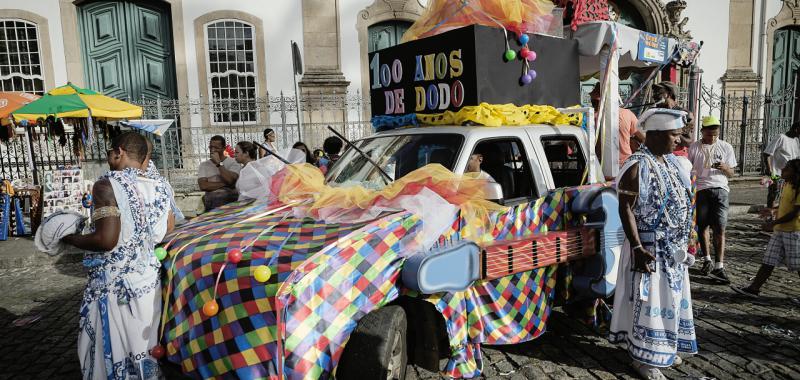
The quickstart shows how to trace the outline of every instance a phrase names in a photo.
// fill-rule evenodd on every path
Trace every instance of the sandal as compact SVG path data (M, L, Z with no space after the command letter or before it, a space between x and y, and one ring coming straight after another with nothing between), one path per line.
M754 292L748 287L737 287L731 286L732 290L738 294L745 297L750 299L755 300L759 298L759 294L758 292Z
M631 365L634 369L643 379L648 380L666 380L666 378L660 370L659 368L648 365L637 361L632 361Z

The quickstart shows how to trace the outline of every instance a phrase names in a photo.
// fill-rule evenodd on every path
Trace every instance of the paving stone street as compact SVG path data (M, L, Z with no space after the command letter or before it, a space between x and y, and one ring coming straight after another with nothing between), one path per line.
M734 378L800 378L800 305L794 299L800 296L800 277L781 268L776 270L762 292L761 300L753 302L737 298L728 286L715 285L708 279L696 276L692 278L692 291L700 353L684 362L681 366L663 372L670 379L703 378L729 379ZM74 258L63 257L58 261L44 260L39 264L0 270L0 369L0 378L59 378L76 379L81 377L76 350L79 302L85 279L82 267ZM634 377L626 351L612 345L591 329L567 317L556 308L551 317L548 332L535 341L513 346L483 347L485 367L483 377L487 379L593 378L606 379ZM756 272L769 237L759 232L759 219L751 214L732 217L728 234L728 255L726 267L735 284L744 285ZM408 379L438 379L440 375L409 366ZM0 256L6 254L4 243L0 241Z

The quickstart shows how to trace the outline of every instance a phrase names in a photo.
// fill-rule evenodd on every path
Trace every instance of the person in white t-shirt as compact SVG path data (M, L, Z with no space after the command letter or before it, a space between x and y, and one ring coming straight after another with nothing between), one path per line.
M235 187L242 166L232 158L224 156L226 141L224 137L215 134L210 140L209 144L210 158L199 165L198 172L198 185L205 193L203 200L205 211L207 211L237 200L238 198L238 192Z
M723 269L723 262L725 250L725 231L727 222L729 202L729 195L728 178L734 175L734 169L737 165L733 148L730 144L718 138L720 131L720 122L715 116L705 116L702 121L701 140L693 142L688 148L688 157L692 164L692 171L696 178L696 214L700 245L705 260L701 269L702 274L713 278L724 285L731 282ZM713 266L710 255L709 229L714 233L713 244L715 255Z
M781 173L787 162L793 159L800 158L800 122L794 122L788 131L777 136L768 143L763 153L766 155L767 167L773 182L769 187L767 201L767 207L772 208L777 207L776 202L779 198L780 188L783 182L781 178Z

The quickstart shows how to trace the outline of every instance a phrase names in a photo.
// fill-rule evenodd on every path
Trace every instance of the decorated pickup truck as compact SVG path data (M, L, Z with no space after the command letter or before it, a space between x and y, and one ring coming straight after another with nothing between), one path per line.
M238 203L211 212L178 229L167 240L163 341L170 361L180 364L186 373L205 378L235 376L242 378L284 377L291 378L403 378L408 361L453 377L473 377L481 373L481 344L510 344L530 340L544 332L559 281L572 293L571 299L607 297L613 291L621 233L614 192L598 185L580 186L593 181L585 133L577 126L534 125L514 127L418 127L384 132L354 143L328 174L329 185L322 185L322 174L311 166L288 165L274 176L271 189L276 196L269 202ZM483 155L482 169L491 179L462 174L475 151ZM440 356L449 359L445 368L438 368Z
M373 125L380 132L351 144L325 176L309 164L275 166L264 186L266 195L256 200L229 205L200 216L167 236L161 342L169 361L180 365L184 373L200 378L278 378L403 379L409 363L456 378L479 377L482 367L481 345L512 344L531 340L544 333L549 315L557 301L567 305L590 304L613 293L622 237L615 192L600 183L590 109L564 109L579 103L578 51L576 41L519 32L518 38L504 30L473 24L369 54Z

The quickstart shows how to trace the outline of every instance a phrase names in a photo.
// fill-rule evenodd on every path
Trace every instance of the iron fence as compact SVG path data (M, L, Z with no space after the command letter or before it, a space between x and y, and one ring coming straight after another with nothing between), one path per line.
M174 123L163 136L148 135L154 140L153 159L178 191L190 191L196 188L196 171L199 163L208 158L208 142L213 135L222 135L232 147L240 141L263 141L263 131L267 128L273 129L278 137L277 146L283 151L298 141L304 141L311 150L321 146L324 139L333 134L326 127L330 125L349 139L360 139L372 133L371 123L363 118L370 101L358 92L341 94L303 93L298 102L294 95L280 95L237 101L224 101L201 98L165 99L127 99L143 108L142 119L175 119ZM83 137L76 139L69 126L63 138L49 136L44 126L27 127L33 133L28 137L19 137L0 144L0 177L10 179L22 179L31 183L36 176L41 180L41 172L65 165L75 165L81 162L101 162L105 160L108 131L103 128L95 128L95 136L88 141ZM257 122L236 122L234 117L227 117L224 123L213 117L220 114L230 115L242 112L255 112L260 115ZM31 161L31 150L35 159Z
M709 88L703 86L700 95L701 103L711 112L719 110L721 128L719 137L733 146L738 165L737 169L740 175L748 175L763 174L765 167L762 153L765 145L779 134L786 131L792 122L795 102L795 90L794 86L767 95L759 94L754 91L731 91L724 95L716 94L713 87Z

